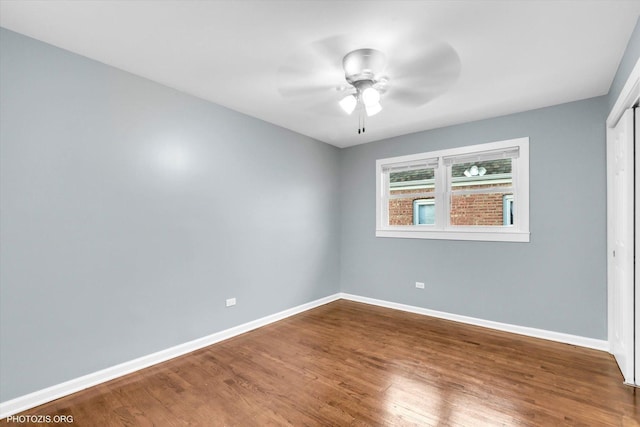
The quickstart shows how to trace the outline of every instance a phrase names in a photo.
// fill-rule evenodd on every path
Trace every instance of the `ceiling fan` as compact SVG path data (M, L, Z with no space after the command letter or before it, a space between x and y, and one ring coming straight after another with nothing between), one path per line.
M343 59L343 66L345 73L345 79L352 87L348 94L338 102L340 106L348 115L352 114L358 104L361 103L366 111L367 116L372 116L380 112L382 108L380 101L382 94L386 92L389 81L382 73L386 65L386 56L381 52L374 49L367 48L365 49L359 49L349 52Z
M335 36L314 42L292 55L278 71L278 89L281 95L289 101L321 115L351 114L358 109L370 116L380 113L384 107L416 108L426 104L449 89L460 75L460 60L456 51L447 43L417 36L406 40L399 38L393 44L371 42L367 48L359 47L346 36Z

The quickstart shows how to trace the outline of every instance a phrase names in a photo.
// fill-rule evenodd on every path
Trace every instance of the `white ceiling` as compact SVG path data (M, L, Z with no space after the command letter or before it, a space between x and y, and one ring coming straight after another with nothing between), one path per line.
M537 1L226 1L23 1L1 0L0 9L1 26L147 78L179 90L340 147L344 147L408 133L522 111L606 94L640 12L640 1L611 0ZM318 94L318 103L283 97L279 89L284 83L279 72L299 58L302 70L309 73L309 83L334 87L344 83L341 71L342 56L352 49L372 47L384 51L391 66L395 58L407 58L440 41L448 44L456 50L461 64L459 79L448 90L423 106L409 108L382 97L383 112L367 120L366 134L357 135L358 117L344 115L336 106L341 94L333 88ZM317 56L313 46L331 40L333 59ZM388 94L393 90L393 74Z

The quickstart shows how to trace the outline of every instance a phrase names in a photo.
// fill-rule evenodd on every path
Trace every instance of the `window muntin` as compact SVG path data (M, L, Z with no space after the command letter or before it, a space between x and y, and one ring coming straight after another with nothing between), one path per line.
M449 224L455 226L504 226L504 197L508 195L513 196L512 158L499 158L474 162L452 163L449 170L450 186L449 191L450 197Z
M377 160L376 235L380 237L399 237L472 240L529 241L528 196L528 137L511 140ZM473 209L484 214L473 214Z
M389 206L388 210L389 226L395 226L412 225L416 224L414 212L416 200L430 200L430 204L435 208L435 168L418 167L404 170L394 170L389 172Z

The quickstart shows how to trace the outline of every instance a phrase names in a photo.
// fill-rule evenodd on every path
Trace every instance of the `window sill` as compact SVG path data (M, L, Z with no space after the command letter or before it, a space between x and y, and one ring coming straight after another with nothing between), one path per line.
M495 231L447 230L382 230L380 229L376 231L376 237L399 238L430 239L453 240L482 241L519 242L530 242L530 232L504 231Z

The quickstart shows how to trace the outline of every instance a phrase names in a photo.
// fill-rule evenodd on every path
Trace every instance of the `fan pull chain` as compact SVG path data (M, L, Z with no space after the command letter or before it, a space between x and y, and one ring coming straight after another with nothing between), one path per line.
M360 110L358 117L359 122L358 123L358 134L364 133L365 131L365 121L366 117Z

